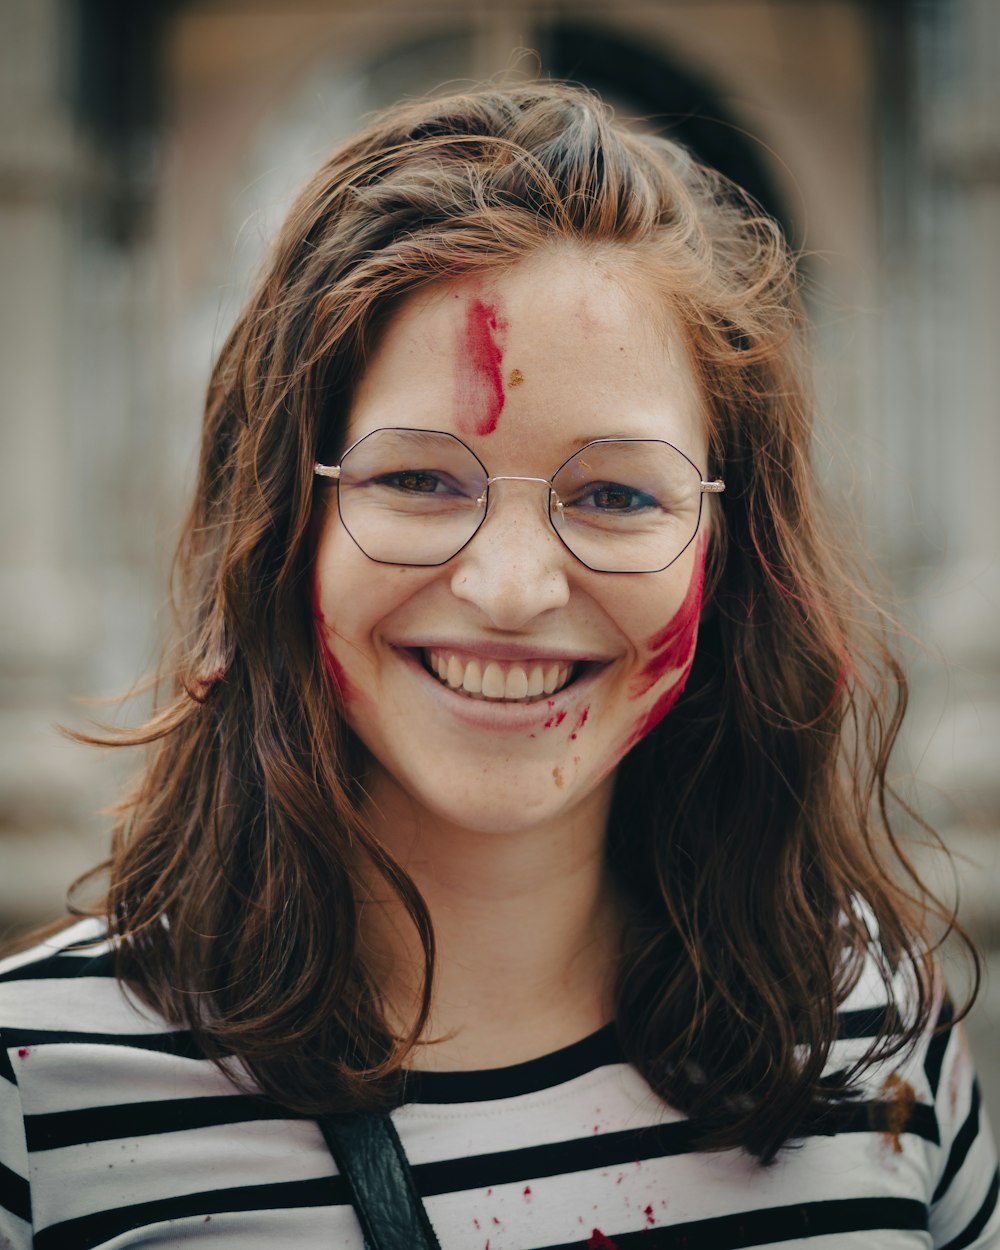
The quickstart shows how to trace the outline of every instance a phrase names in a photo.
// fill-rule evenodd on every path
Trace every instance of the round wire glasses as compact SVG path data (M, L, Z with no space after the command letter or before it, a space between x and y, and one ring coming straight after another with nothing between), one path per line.
M315 475L337 481L339 515L348 534L365 555L379 563L433 567L448 562L470 542L488 515L493 484L508 481L534 482L547 487L549 521L559 539L574 557L593 571L616 573L659 572L673 563L693 540L700 524L703 494L723 492L723 480L706 481L692 460L672 444L657 439L603 438L588 442L559 466L550 479L512 475L492 475L464 442L448 432L411 428L382 428L365 435L345 451L338 466L314 464Z

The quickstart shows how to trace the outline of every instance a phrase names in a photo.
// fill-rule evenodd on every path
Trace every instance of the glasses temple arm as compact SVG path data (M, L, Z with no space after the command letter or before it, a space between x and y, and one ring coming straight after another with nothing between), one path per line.
M700 485L702 493L722 493L725 489L725 482L721 479L716 479L712 481L701 481Z
M341 471L340 466L330 466L317 463L314 463L314 474L318 476L334 479L339 479Z

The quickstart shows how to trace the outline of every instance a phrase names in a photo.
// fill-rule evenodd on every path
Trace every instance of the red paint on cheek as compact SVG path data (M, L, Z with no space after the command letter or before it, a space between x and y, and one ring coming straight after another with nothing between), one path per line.
M629 742L630 746L651 732L668 713L683 692L687 675L686 671L661 695L633 732Z
M502 372L503 352L501 339L508 325L495 305L476 298L468 304L458 352L459 369L456 388L456 422L460 431L467 434L488 435L496 430L506 399Z
M354 691L339 661L331 650L327 640L325 618L321 605L319 580L314 571L312 598L312 610L316 641L322 663L334 693L344 705L354 697Z
M573 730L570 734L570 740L575 740L578 733L586 723L589 715L589 704L583 708L577 722L574 726Z
M653 730L671 709L681 695L693 661L701 609L704 579L705 544L704 539L700 543L696 562L684 600L668 624L647 641L650 658L632 683L631 698L639 698L646 694L669 673L677 672L677 676L662 692L634 729L629 740L629 747Z
M543 728L557 727L562 724L566 716L566 710L561 710L552 714L544 723Z
M666 626L646 642L651 653L650 658L633 683L631 694L634 698L645 694L668 672L688 667L693 656L701 608L704 579L704 547L702 543L685 597L674 616Z

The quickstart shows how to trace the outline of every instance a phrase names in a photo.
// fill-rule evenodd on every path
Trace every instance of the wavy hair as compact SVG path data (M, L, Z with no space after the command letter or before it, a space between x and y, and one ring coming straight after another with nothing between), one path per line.
M410 291L441 278L502 269L553 246L605 247L640 260L685 338L704 401L712 465L728 482L709 549L705 616L684 697L621 764L608 837L608 863L632 907L617 974L617 1029L626 1055L662 1098L691 1117L703 1149L741 1146L766 1161L806 1122L848 1096L865 1065L904 1049L929 1025L933 994L928 916L954 922L909 869L890 828L887 762L905 705L905 679L886 646L884 618L822 516L811 461L811 412L795 266L776 225L745 194L666 139L627 131L585 90L553 83L489 89L390 109L329 159L298 196L257 288L222 349L209 384L197 488L175 562L176 637L161 670L160 702L148 723L111 740L147 748L145 771L120 807L103 910L120 941L120 975L143 999L190 1030L210 1057L237 1056L258 1088L301 1114L390 1106L401 1094L403 1065L427 1024L434 966L433 924L417 889L361 818L364 753L341 717L315 636L310 590L318 496L311 467L341 450L350 393L389 313ZM406 1035L393 1034L359 940L356 886L359 854L399 893L424 947L423 1006ZM843 1001L871 945L875 919L885 980L902 960L917 968L915 1002L888 1022L853 1071L822 1079ZM904 890L885 866L896 856L909 874Z

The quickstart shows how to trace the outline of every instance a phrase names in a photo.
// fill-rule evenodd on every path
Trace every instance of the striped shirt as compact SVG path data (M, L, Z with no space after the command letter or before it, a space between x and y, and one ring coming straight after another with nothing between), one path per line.
M414 1074L394 1120L442 1250L723 1250L730 1247L806 1246L813 1250L1000 1247L997 1159L960 1029L927 1036L908 1057L868 1070L860 1102L836 1134L800 1138L765 1169L740 1150L710 1154L693 1151L689 1122L658 1099L637 1072L623 1061L610 1027L551 1056L486 1072ZM0 1249L49 1250L143 1247L360 1250L364 1242L347 1193L315 1122L236 1089L216 1066L200 1055L189 1034L140 1007L115 980L112 953L96 921L84 921L43 946L0 963ZM873 968L844 1003L831 1068L842 1068L863 1053L886 1007L885 992Z

